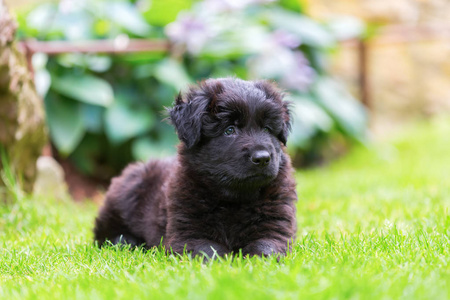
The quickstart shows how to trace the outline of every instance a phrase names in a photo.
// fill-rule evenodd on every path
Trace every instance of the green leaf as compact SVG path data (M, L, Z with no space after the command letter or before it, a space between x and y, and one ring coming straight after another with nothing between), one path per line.
M161 158L174 155L176 154L176 148L175 146L178 140L176 138L171 141L167 139L160 141L155 141L148 137L144 137L140 138L133 142L132 149L133 157L137 160L145 161L151 158Z
M167 54L163 52L145 52L141 53L137 52L138 53L132 53L124 54L120 56L120 61L131 64L132 65L138 66L152 62L158 62L165 58Z
M54 3L45 3L40 5L35 8L28 14L26 18L26 22L28 26L37 30L41 33L45 33L52 29L50 20L52 20L58 12L58 6Z
M50 87L51 83L51 76L49 72L46 67L48 60L48 56L43 53L35 53L32 57L32 64L34 71L34 81L37 93L42 97L45 97Z
M127 103L126 99L122 99L118 97L116 102L106 110L105 119L105 130L109 140L114 144L118 144L143 133L149 131L155 122L155 117L150 109L131 108L129 103Z
M80 142L83 137L85 132L81 113L79 103L75 102L72 100L50 95L45 100L46 115L52 141L60 153L65 156L71 154Z
M113 22L118 24L124 28L128 31L136 35L141 36L148 36L151 30L151 26L147 23L135 6L128 2L123 2L115 1L113 2L106 2L105 11L109 17Z
M93 31L92 33L93 20L92 16L86 11L82 10L78 10L67 14L59 13L55 16L54 22L52 25L63 32L66 39L68 40L77 41L88 40L93 38Z
M94 175L97 168L97 158L102 156L102 151L104 151L104 141L98 136L94 135L86 134L74 152L70 156L70 160L75 166L79 170L84 174L89 175ZM102 168L103 173L105 172L105 168Z
M88 132L97 133L101 133L103 128L103 114L105 109L103 107L95 105L92 105L84 103L80 103L81 107L81 111L83 122L85 128Z
M240 26L240 30L231 30L216 37L204 46L201 52L201 56L216 59L225 59L223 58L233 59L240 58L245 55L250 55L260 53L262 48L264 47L268 39L268 35L264 27L256 26L248 22L243 22Z
M339 84L333 79L326 77L320 77L313 88L317 101L333 118L344 133L358 140L364 140L367 128L367 114L363 105L354 98Z
M84 58L85 54L79 53L65 53L55 57L56 60L58 64L66 68L72 68L76 66L80 66L84 68L86 67L85 60Z
M151 1L151 4L149 8L144 14L145 18L147 19L149 23L155 26L160 26L162 27L174 21L177 17L178 13L189 8L192 4L193 0L165 0L163 1Z
M85 58L86 64L89 69L95 72L105 72L109 70L112 64L112 60L110 56L92 55L86 55Z
M34 81L37 93L42 97L45 97L48 91L51 84L51 77L49 72L45 69L39 69L41 70L36 70L34 74Z
M279 9L272 9L267 11L267 18L270 24L276 28L293 34L299 37L302 43L314 47L325 48L333 46L336 42L333 36L325 27L313 20L305 16L285 10Z
M51 88L55 91L65 96L85 103L107 107L112 103L114 98L113 91L109 83L102 79L86 74L80 75L70 74L66 74L61 77L53 76L52 81Z
M151 63L149 64L143 64L136 66L133 70L133 74L134 78L138 79L147 78L154 75L155 65L156 64Z
M308 97L296 95L292 95L287 98L292 104L291 112L292 110L293 123L292 132L288 141L290 145L294 145L297 147L304 148L309 144L311 139L321 131L326 132L330 131L333 127L334 122L330 116L319 106Z
M304 11L305 10L304 5L302 2L302 0L280 0L279 2L281 6L290 10L300 13Z
M191 82L190 78L182 64L175 60L170 58L167 58L160 62L156 67L154 72L154 76L159 80L173 87L178 91L183 89L187 87Z

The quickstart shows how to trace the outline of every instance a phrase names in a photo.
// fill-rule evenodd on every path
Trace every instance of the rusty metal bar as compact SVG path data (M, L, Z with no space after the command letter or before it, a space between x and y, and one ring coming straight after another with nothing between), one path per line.
M341 44L352 47L357 47L357 51L358 55L357 59L358 77L361 101L367 108L371 109L371 104L368 63L369 49L371 45L380 45L424 41L438 39L450 39L450 28L439 26L432 24L426 24L418 26L394 25L385 26L379 29L376 36L371 38L370 42L358 39L345 40L340 42ZM41 52L50 55L56 55L66 53L95 53L118 54L140 52L169 52L171 48L170 42L165 39L144 40L132 39L120 39L120 36L113 40L94 40L78 42L68 41L21 41L20 44L24 49L27 57L30 69L32 72L31 57L34 53Z
M360 90L360 95L362 103L369 109L371 108L370 92L368 73L369 75L368 66L368 45L365 40L358 40L358 78Z
M370 43L375 46L379 46L396 44L418 42L424 42L438 40L450 40L450 26L445 26L433 24L426 24L424 25L390 25L381 27L376 31L376 35L370 38ZM347 46L357 46L358 42L358 39L351 39L340 41L340 44Z
M393 44L400 43L419 42L426 41L443 39L447 40L450 39L450 27L440 24L424 24L420 25L391 25L382 27L377 31L377 36L373 38L373 42L378 45L379 44Z
M49 55L54 55L66 53L102 53L115 54L139 52L168 52L170 49L170 45L169 41L165 39L143 40L134 39L130 40L124 39L116 39L112 40L95 40L75 42L71 41L35 41L29 40L20 42L21 46L28 52L33 53L45 53Z
M24 52L26 56L29 70L33 74L34 72L31 60L34 53L44 53L50 55L55 55L67 53L94 53L117 54L144 52L169 52L171 48L171 45L169 41L165 39L141 40L137 39L117 38L113 40L93 40L76 42L70 41L45 41L27 40L19 42L19 46Z

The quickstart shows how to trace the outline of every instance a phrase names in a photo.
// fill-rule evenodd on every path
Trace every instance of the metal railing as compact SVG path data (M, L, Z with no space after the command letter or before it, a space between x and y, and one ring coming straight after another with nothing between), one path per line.
M359 39L346 40L341 42L344 46L357 47L358 55L357 62L358 82L360 97L363 104L370 109L371 105L369 69L368 60L371 45L382 45L400 43L405 43L434 40L439 39L446 39L450 40L450 28L446 28L439 25L432 24L428 25L416 26L395 25L378 28L377 35L372 38L367 40ZM30 70L32 71L31 58L34 53L44 53L50 55L56 55L66 53L96 53L117 54L143 52L171 52L171 43L166 39L125 39L119 37L113 40L95 40L78 42L68 41L37 41L29 40L19 42L25 52Z

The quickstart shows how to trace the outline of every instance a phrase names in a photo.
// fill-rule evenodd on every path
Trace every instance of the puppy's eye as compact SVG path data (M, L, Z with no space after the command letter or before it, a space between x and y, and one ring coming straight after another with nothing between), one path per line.
M235 127L233 126L229 126L229 128L228 126L224 132L225 135L231 135L235 134L236 130L235 132Z
M270 128L266 126L266 127L263 128L263 131L269 133L271 132L271 129Z

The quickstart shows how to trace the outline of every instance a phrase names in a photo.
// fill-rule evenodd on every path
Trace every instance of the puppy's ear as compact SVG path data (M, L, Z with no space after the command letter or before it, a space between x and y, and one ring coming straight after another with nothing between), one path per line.
M225 88L224 83L223 85L224 80L218 79L209 79L205 81L204 81L200 84L203 94L204 97L208 98L208 108L210 112L214 114L217 113L218 96L224 92Z
M278 139L286 146L288 136L291 130L292 125L292 121L290 109L290 102L284 101L283 101L282 105L283 117L282 115L283 121L283 126L282 130L278 136Z
M217 105L217 95L224 91L220 80L214 80L210 79L200 83L198 88L192 86L185 96L185 101L180 93L176 99L173 108L169 110L170 120L175 127L179 138L186 146L189 150L200 141L203 119L204 115L208 113L214 113Z
M276 103L282 106L282 114L283 126L281 131L277 137L284 145L286 145L288 136L290 132L291 128L291 121L290 102L285 101L283 100L284 94L275 84L265 80L261 81L257 81L255 85L259 89L263 91L267 99L270 99Z
M188 95L188 102L184 102L181 93L177 97L174 104L173 108L169 110L170 121L176 129L179 139L185 144L188 149L192 147L199 142L201 135L201 117L205 110L205 105L203 105L198 101L189 101L189 94L193 93L192 89Z

